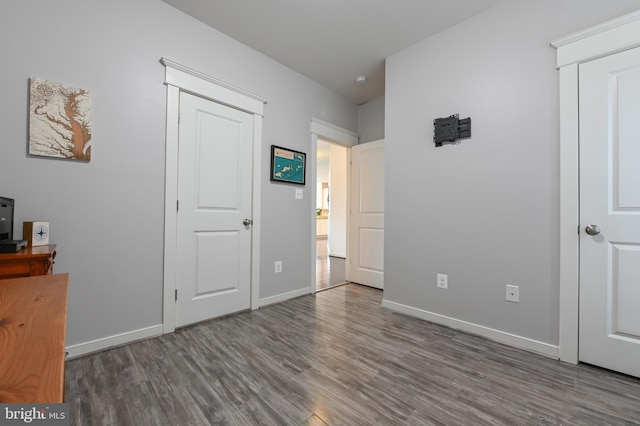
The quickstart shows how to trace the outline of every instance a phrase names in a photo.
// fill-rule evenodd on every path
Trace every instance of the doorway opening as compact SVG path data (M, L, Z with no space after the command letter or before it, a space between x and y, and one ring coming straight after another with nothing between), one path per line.
M316 234L313 242L316 247L316 292L347 283L346 274L348 202L348 148L331 142L327 140L318 138L316 157Z
M347 159L345 166L345 171L347 182L344 188L348 195L350 191L350 175L346 164L350 164L351 148L358 144L358 135L350 131L311 117L310 129L311 145L309 166L310 178L310 196L308 200L309 213L311 217L310 236L310 255L311 265L317 264L317 246L316 229L318 213L317 208L318 192L322 193L322 179L318 182L317 173L317 165L318 145L319 141L330 142L331 146L336 145L344 148ZM345 281L350 281L349 265L350 261L350 247L349 223L345 220L345 236L346 242L344 252L346 259ZM316 268L310 267L310 289L312 294L317 291L317 275ZM327 178L327 191L330 204L332 199L335 207L335 195L331 196L331 184ZM329 230L327 230L327 259L329 254ZM331 248L332 255L337 252L337 248L334 244ZM334 227L333 232L337 232ZM329 227L329 221L326 226Z

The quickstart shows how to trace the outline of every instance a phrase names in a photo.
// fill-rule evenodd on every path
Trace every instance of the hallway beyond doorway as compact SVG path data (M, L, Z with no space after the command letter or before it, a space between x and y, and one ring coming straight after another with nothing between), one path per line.
M346 284L345 259L328 255L328 241L326 237L318 237L316 240L316 290L318 291L323 290L344 284Z

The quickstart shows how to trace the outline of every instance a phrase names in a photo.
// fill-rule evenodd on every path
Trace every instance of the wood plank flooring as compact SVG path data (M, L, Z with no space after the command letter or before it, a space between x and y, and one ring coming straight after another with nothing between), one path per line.
M640 380L585 365L570 365L382 309L380 290L349 284L308 296L181 329L177 332L67 362L67 396L73 425L485 425L640 425Z
M317 238L316 243L316 291L327 289L346 283L346 259L328 255L328 243L327 238Z

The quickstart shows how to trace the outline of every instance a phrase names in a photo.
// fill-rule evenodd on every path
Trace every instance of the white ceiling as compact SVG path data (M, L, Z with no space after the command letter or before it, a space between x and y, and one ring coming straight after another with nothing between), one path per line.
M496 4L502 0L162 0L176 8L298 72L340 93L359 105L384 94L384 59L432 35L469 18ZM362 85L355 85L355 78L360 75L367 76L368 82Z

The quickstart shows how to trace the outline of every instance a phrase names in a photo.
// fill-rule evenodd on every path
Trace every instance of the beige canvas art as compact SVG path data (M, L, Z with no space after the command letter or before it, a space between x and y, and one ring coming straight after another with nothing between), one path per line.
M87 161L91 160L91 95L88 90L72 87L38 78L30 78L30 114L29 137L29 154L33 155Z

